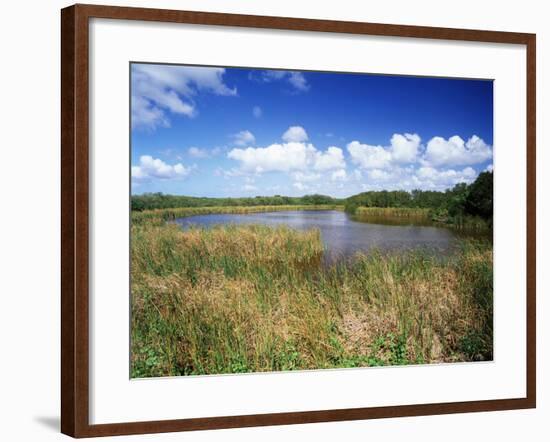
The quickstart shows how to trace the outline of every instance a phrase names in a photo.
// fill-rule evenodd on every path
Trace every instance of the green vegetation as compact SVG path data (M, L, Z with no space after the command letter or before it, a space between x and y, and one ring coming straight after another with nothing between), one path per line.
M358 207L352 217L357 221L389 225L403 225L407 224L422 225L426 225L430 226L434 224L430 209L416 208L390 208L368 207Z
M169 221L186 216L215 213L247 213L286 210L345 210L359 220L422 224L441 223L460 229L490 231L492 227L492 173L486 171L471 185L461 184L446 192L424 191L397 191L365 192L343 200L317 195L301 197L205 198L149 194L132 197L131 260L132 325L131 330L131 377L232 373L487 360L492 360L493 320L493 256L491 242L467 239L449 256L441 257L422 251L358 254L346 260L328 263L319 230L298 231L285 227L271 227L256 225L182 229Z
M345 211L354 215L363 207L401 209L404 214L408 211L402 209L427 209L427 214L432 221L446 224L460 229L483 230L492 230L493 214L493 172L482 172L472 184L461 183L443 192L414 190L410 193L405 191L373 191L361 193L346 199L345 204ZM363 212L362 217L366 216L367 212ZM411 215L416 212L409 212Z
M132 195L131 204L133 214L144 211L155 217L160 214L163 219L172 216L186 216L192 214L223 213L247 213L247 207L252 211L299 210L314 209L322 206L326 208L344 208L347 213L367 220L371 214L375 219L382 216L390 218L415 218L419 221L432 221L460 229L479 231L488 231L492 230L493 206L493 172L482 172L475 182L469 185L462 183L443 192L415 190L411 192L403 191L371 191L358 194L345 199L338 199L323 195L307 195L302 197L272 196L258 196L250 198L213 198L167 195L160 193L137 195ZM383 209L396 209L379 215L362 208L372 208L376 211ZM180 211L174 209L189 209ZM190 209L201 209L194 211Z
M184 230L157 217L132 226L131 282L132 302L132 377L249 372L483 360L492 359L492 247L486 242L464 241L462 248L445 260L422 252L395 254L357 254L350 261L329 265L323 262L323 244L318 230L298 231L286 227L246 226L221 226L210 229L195 228Z
M280 211L297 210L343 210L343 206L331 204L332 205L295 205L273 206L230 206L188 207L176 208L158 209L142 211L134 211L131 213L132 219L132 225L149 224L162 224L163 222L189 216L221 213L230 214L239 214Z
M167 195L160 193L147 193L142 195L133 195L131 199L131 205L132 211L137 211L159 209L211 207L230 207L237 206L241 207L262 206L331 205L344 205L344 200L338 199L323 195L308 195L301 197L290 197L277 195L273 196L258 196L249 198L245 197L241 198L214 198Z
M359 216L372 216L387 217L420 219L424 219L428 220L430 216L430 209L415 208L417 209L409 208L392 208L370 207L360 207L356 210L355 214Z

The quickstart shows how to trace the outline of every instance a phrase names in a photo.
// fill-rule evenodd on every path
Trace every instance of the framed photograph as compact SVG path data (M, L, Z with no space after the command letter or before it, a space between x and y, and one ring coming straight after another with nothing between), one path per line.
M536 404L535 197L535 34L101 6L75 5L62 10L62 156L61 160L62 238L62 433L84 437L533 408Z

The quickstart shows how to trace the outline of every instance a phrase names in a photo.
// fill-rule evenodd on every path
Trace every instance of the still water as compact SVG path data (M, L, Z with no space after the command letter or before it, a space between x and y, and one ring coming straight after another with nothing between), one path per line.
M399 251L417 249L423 249L432 253L446 254L455 246L457 237L454 232L446 228L427 225L414 225L406 220L401 220L401 225L397 225L394 219L391 225L382 224L380 220L373 222L356 221L347 214L340 211L326 210L328 211L286 211L243 214L217 214L199 215L176 219L175 222L185 228L192 226L208 227L227 224L261 224L273 226L280 225L287 225L292 228L303 229L319 228L327 252L332 256L350 256L359 251L367 253L374 248L384 251Z

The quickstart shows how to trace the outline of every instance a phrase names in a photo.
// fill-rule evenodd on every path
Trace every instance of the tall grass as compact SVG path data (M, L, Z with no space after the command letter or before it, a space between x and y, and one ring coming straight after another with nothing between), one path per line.
M392 208L370 207L357 207L352 218L358 221L378 224L395 225L413 224L418 225L432 225L433 223L430 217L430 213L429 209L415 208Z
M356 210L355 215L359 217L366 217L370 216L379 217L410 218L417 219L424 219L428 220L430 215L430 209L418 208L395 208L367 207L358 207Z
M447 210L440 211L424 208L392 208L370 207L357 207L353 217L357 220L367 222L387 224L396 224L396 225L409 223L419 225L441 225L458 231L462 231L474 234L483 234L488 237L492 230L492 223L480 217L468 215L462 215L450 216Z
M358 255L349 261L328 265L323 260L323 243L318 230L298 231L286 227L248 226L219 226L211 229L195 228L184 230L172 224L138 223L132 226L131 270L132 274L132 377L251 372L419 363L484 360L492 358L492 250L488 243L467 242L453 255L444 260L422 252Z

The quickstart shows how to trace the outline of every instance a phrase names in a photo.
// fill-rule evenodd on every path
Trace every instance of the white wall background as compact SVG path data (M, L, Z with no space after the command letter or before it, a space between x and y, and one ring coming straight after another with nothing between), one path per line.
M0 438L9 441L52 441L64 438L59 432L59 216L59 106L60 60L59 9L71 3L56 0L4 2L0 19L0 323ZM546 295L550 288L550 276L545 270L550 254L549 234L542 227L550 224L550 205L543 192L550 186L550 176L545 173L545 165L550 165L550 152L542 147L550 144L550 133L544 126L550 118L550 90L545 79L550 78L550 33L544 1L526 0L520 2L465 0L456 3L422 0L406 0L381 2L281 0L248 1L244 0L148 0L90 2L91 3L272 15L527 32L537 32L538 55L538 226L538 409L532 410L290 426L142 436L132 436L131 440L241 441L316 440L348 439L450 441L488 440L511 441L521 440L546 441L550 434L550 385L546 375L550 367L550 308Z

